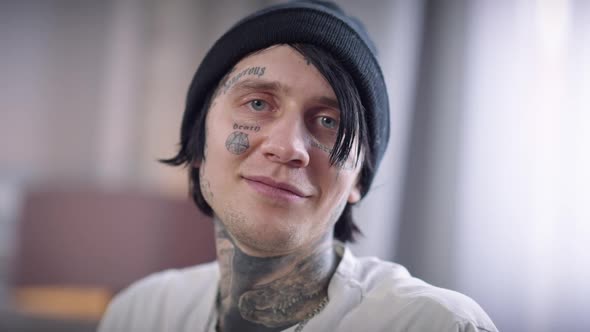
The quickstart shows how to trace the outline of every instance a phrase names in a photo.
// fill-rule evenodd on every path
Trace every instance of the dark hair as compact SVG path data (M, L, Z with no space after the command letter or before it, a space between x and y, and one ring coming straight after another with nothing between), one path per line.
M363 156L359 183L362 197L367 193L370 182L370 175L374 173L374 166L371 161L371 151L368 140L367 125L365 110L362 104L359 92L351 76L337 60L329 53L320 47L310 44L288 44L308 59L326 79L334 91L340 106L340 123L335 144L330 155L330 164L336 167L343 165L352 151L355 139L358 135L358 145L355 152L357 163L360 158L362 150ZM206 128L205 124L207 115L211 102L215 98L217 91L228 77L228 72L217 86L210 90L203 104L197 120L193 123L190 137L186 149L181 148L177 155L173 158L159 160L163 163L176 166L186 164L189 168L189 181L192 198L201 211L208 216L212 216L213 212L200 191L199 169L193 166L194 162L204 159L205 133ZM356 234L362 234L352 217L351 204L347 203L334 228L334 237L343 242L354 242Z

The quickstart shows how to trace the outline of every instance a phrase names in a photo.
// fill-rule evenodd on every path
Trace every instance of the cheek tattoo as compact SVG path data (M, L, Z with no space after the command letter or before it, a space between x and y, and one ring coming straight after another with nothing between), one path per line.
M324 152L330 154L332 153L332 149L328 148L327 146L323 145L312 139L311 142L311 146L315 148L319 149Z
M343 162L337 163L335 165L338 169L343 170L350 171L355 169L356 165L356 158L349 158ZM310 144L311 146L320 150L328 154L331 154L333 150L324 145L319 143L316 141L312 139Z
M225 143L226 149L233 154L239 155L246 151L249 147L248 134L238 131L233 131L228 137Z

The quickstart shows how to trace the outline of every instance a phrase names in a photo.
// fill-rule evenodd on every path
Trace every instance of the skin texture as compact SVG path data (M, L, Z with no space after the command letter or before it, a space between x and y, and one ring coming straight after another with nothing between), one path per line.
M271 47L242 59L219 85L206 119L206 143L205 158L194 165L199 168L201 192L215 213L217 253L221 273L218 328L222 331L279 331L303 320L316 308L327 293L327 287L338 261L333 249L333 227L347 202L354 203L361 199L357 183L360 167L351 155L344 168L330 165L329 154L337 133L339 112L335 95L331 87L313 65L309 65L305 58L291 47L282 45Z

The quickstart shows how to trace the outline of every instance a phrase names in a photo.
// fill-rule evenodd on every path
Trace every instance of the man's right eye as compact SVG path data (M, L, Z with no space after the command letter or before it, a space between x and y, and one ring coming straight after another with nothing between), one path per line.
M256 111L262 111L266 109L267 103L264 101L259 99L255 99L249 102L251 108Z

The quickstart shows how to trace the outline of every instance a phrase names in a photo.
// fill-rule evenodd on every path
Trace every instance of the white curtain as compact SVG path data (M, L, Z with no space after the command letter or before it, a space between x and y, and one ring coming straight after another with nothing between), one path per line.
M477 296L490 299L490 310L508 318L505 327L519 327L528 331L581 331L590 329L590 162L590 17L588 2L550 1L506 2L478 1L472 7L472 21L468 36L464 129L461 159L457 254L465 273L459 273L458 283ZM519 315L514 318L506 306L512 306Z
M586 1L503 1L481 0L477 1L431 1L426 12L426 31L421 66L427 67L420 79L416 111L413 125L397 259L410 266L417 275L437 284L454 288L476 298L503 331L590 331L590 151L590 3Z

